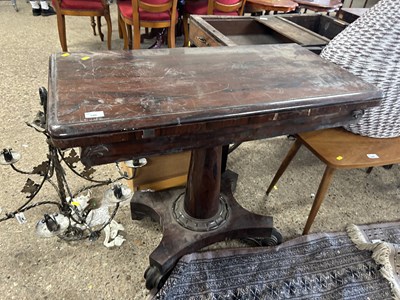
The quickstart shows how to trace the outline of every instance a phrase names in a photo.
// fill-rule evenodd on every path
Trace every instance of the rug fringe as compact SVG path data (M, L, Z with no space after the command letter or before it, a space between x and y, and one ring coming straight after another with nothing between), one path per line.
M395 268L391 263L391 254L396 255L397 250L393 244L384 242L376 242L372 243L366 240L365 236L359 228L359 227L353 224L349 224L346 228L347 233L353 242L359 250L367 250L372 251L372 257L376 263L382 266L380 270L382 276L388 280L391 286L392 291L393 295L393 299L400 300L400 278L397 276Z
M368 250L373 251L376 246L377 248L378 243L369 243L365 238L361 230L357 226L353 224L349 224L346 228L347 233L350 238L359 250Z
M376 247L373 252L372 257L376 262L382 266L380 270L381 274L389 281L394 295L394 299L399 300L400 298L400 277L399 279L394 268L391 263L391 254L395 254L397 252L394 245L389 243L382 242Z

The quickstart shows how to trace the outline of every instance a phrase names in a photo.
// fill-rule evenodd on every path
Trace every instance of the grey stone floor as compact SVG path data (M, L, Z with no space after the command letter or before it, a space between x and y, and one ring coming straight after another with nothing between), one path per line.
M108 249L102 245L102 239L93 243L85 241L68 244L55 238L43 239L34 234L35 223L46 213L51 213L53 208L41 206L26 213L28 223L21 225L14 219L0 223L0 299L145 299L143 274L148 265L148 256L161 239L160 228L147 219L143 221L131 221L129 206L122 207L115 219L125 226L126 241L120 248ZM0 1L0 65L1 115L0 148L10 147L20 152L24 158L17 165L26 171L46 159L46 142L43 136L25 125L25 121L31 121L39 109L38 86L47 87L49 54L61 51L58 39L56 17L32 17L29 4L18 0L19 12L15 12L9 1ZM241 145L229 158L228 167L240 175L235 196L244 207L254 212L273 216L275 226L283 235L285 240L301 235L312 201L312 194L316 192L324 167L309 151L302 149L269 197L265 197L265 190L292 142L285 137L249 142ZM357 224L398 220L400 211L400 166L395 166L390 170L377 168L368 176L364 170L338 171L312 228L310 232L333 231L342 231L349 222ZM93 50L106 50L106 46L99 38L92 35L89 18L67 17L67 37L70 51ZM13 210L24 202L25 194L19 193L28 177L14 172L6 166L0 166L0 207L3 214ZM115 3L112 7L113 29L113 50L122 50L122 41L118 38ZM56 200L56 194L51 187L46 186L36 200ZM98 171L97 176L107 178L115 173L114 167L105 166ZM69 178L72 189L78 190L84 183L71 177ZM231 246L235 243L225 242L220 246Z

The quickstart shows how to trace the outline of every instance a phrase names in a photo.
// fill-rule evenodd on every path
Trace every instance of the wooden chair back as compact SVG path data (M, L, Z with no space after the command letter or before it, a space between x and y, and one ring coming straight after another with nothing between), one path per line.
M235 15L242 16L244 11L245 3L246 5L246 0L209 0L208 3L208 7L207 14L210 15Z
M59 35L59 38L63 53L68 51L66 37L66 31L65 16L87 16L91 17L91 22L93 30L94 35L96 35L94 17L97 17L97 25L100 37L103 42L104 36L101 30L101 17L105 18L107 25L107 46L108 50L111 50L111 46L112 26L109 6L106 0L94 0L90 1L78 0L52 0L52 3L55 9L57 16L57 23Z
M178 20L177 7L177 0L131 0L132 10L132 18L127 17L126 12L125 14L120 12L120 17L119 19L120 25L124 39L124 49L131 48L130 41L132 39L131 30L133 25L133 49L140 49L140 27L151 28L168 28L168 45L171 49L175 47L175 26ZM125 31L128 27L129 32Z

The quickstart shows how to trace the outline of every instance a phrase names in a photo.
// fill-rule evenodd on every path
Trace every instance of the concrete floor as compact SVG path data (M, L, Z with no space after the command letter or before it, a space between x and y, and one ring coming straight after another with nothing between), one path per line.
M53 212L53 207L40 206L25 213L28 223L21 225L13 219L0 223L0 299L145 299L143 274L148 265L148 256L161 239L160 227L146 219L140 222L131 220L128 206L122 207L115 219L125 226L126 242L119 248L107 249L102 244L102 239L92 243L88 241L68 243L55 238L44 239L34 235L35 224L44 214ZM10 2L0 1L0 65L1 115L0 148L10 147L20 152L23 158L18 164L19 168L28 170L45 160L47 148L44 137L25 125L25 121L31 121L39 109L38 86L47 87L48 59L50 54L61 51L58 39L56 17L32 17L30 5L22 1L18 1L20 12L15 12ZM235 196L244 207L254 212L273 216L275 225L286 240L301 235L312 202L312 194L316 192L324 167L312 154L305 149L301 150L271 195L267 199L265 190L292 142L284 136L272 139L244 143L229 156L228 167L240 175ZM333 231L342 231L349 222L357 224L398 220L400 213L400 166L395 166L390 170L377 168L368 176L364 170L338 171L312 228L310 232ZM20 193L28 176L15 173L6 166L0 166L0 201L1 215L15 209L24 202L25 194ZM67 17L67 37L70 51L93 50L106 50L106 46L99 38L92 35L89 18ZM113 50L122 50L122 41L118 38L115 3L112 7L113 29ZM50 185L38 195L37 200L55 200L57 195ZM96 176L101 179L116 176L114 168L106 166L100 169ZM69 175L70 186L77 191L84 183ZM221 245L233 246L229 241Z

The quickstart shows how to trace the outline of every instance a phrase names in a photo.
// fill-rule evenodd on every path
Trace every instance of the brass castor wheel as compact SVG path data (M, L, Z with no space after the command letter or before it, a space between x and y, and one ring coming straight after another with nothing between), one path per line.
M258 237L246 238L241 241L243 241L253 246L274 246L278 245L282 243L282 235L274 228L272 228L271 236L270 237L256 238Z
M161 274L161 273L157 267L153 266L149 266L146 270L144 274L144 277L146 281L146 287L149 291L155 288L158 290L163 286L167 278L168 278L169 272L166 274Z

